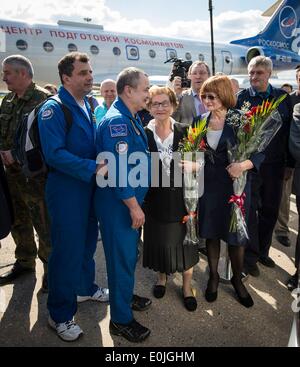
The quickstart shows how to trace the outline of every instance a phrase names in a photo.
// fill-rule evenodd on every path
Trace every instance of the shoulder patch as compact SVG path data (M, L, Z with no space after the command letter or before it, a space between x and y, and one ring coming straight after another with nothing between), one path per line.
M51 118L53 116L53 112L54 113L52 108L46 108L42 113L42 117L41 115L42 120L46 120Z
M115 148L117 153L120 154L125 154L128 150L128 143L124 141L120 141L116 144Z
M117 125L111 125L109 126L110 130L110 133L111 137L124 137L128 135L127 125L125 124L121 124Z

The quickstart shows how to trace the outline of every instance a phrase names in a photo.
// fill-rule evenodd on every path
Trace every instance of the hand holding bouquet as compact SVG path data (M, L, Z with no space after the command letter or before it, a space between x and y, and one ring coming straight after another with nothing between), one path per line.
M287 95L285 94L276 99L263 101L261 105L256 106L249 109L251 103L245 102L241 109L241 113L232 112L229 118L233 127L237 128L237 143L234 147L228 146L228 154L230 163L244 162L250 158L252 154L262 152L265 150L282 125L282 120L277 108ZM238 237L238 241L249 238L245 221L245 214L244 203L246 195L244 191L247 180L247 170L244 170L238 177L234 179L233 186L234 194L229 198L229 203L232 203L232 216L230 224L230 232L237 232Z
M184 241L184 245L198 245L197 226L197 213L198 199L202 196L204 188L204 177L203 173L204 161L204 152L206 149L206 145L204 139L207 130L206 125L206 118L197 122L194 127L189 126L187 136L179 144L178 150L181 154L182 161L181 162L184 172L184 180L183 189L185 206L188 214L182 219L183 223L186 223L187 231Z

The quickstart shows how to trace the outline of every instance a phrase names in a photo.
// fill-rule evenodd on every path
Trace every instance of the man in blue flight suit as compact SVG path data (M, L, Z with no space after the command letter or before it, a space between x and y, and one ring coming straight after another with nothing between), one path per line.
M48 298L49 324L57 333L60 338L66 341L75 341L82 333L81 328L74 322L73 318L77 310L77 302L92 300L103 302L109 301L108 289L99 287L94 283L95 277L95 264L93 258L96 248L98 229L97 221L93 211L93 197L96 185L95 176L97 168L95 142L96 129L89 105L85 96L91 91L93 83L92 71L87 54L73 52L65 56L59 61L58 68L62 85L59 90L58 94L63 104L68 107L72 115L72 125L68 126L61 107L55 100L49 100L43 105L39 114L39 128L41 143L45 159L49 167L46 189L46 199L51 221L52 250L49 261L49 293Z
M141 342L149 336L150 330L140 324L134 319L132 310L146 310L150 305L152 300L133 295L134 283L134 275L137 259L137 248L139 237L138 229L144 224L145 217L141 207L143 201L149 185L149 176L150 157L147 139L137 112L146 107L146 103L149 97L149 81L147 75L142 71L132 67L123 70L119 75L117 81L117 98L98 127L96 141L97 153L101 153L102 158L111 156L116 164L116 170L110 170L109 161L107 167L108 178L114 176L115 182L105 187L97 187L95 198L95 209L100 225L106 260L110 293L110 310L111 314L110 333L120 335L132 342ZM136 163L129 163L131 154L139 154L144 163L143 167L145 170L140 176L144 182L139 185L133 185L130 176L137 167Z

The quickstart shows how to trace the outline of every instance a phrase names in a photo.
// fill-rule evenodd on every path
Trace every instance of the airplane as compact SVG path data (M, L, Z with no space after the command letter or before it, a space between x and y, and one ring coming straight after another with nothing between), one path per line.
M0 20L0 62L9 55L16 54L21 54L29 58L34 66L35 74L34 80L40 85L48 83L60 84L57 69L58 60L67 53L73 51L85 52L89 54L93 70L95 85L100 84L103 79L110 78L115 79L118 73L124 68L130 66L136 66L142 69L149 75L168 75L172 65L163 63L169 59L176 57L186 60L202 60L211 65L211 43L181 39L163 38L143 35L109 32L105 32L102 26L93 24L65 21L58 21L57 25L28 24L16 21ZM300 0L284 0L277 2L264 13L268 15L273 14L265 28L256 36L244 39L235 40L227 44L215 44L215 66L217 71L227 74L247 74L247 65L252 58L259 55L269 56L273 62L275 72L294 69L300 62L298 52L300 45ZM4 83L0 81L0 90L6 90Z

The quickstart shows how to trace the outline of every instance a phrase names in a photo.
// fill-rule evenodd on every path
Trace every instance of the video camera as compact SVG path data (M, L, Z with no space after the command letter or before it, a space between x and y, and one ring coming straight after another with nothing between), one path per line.
M184 61L175 57L173 57L164 62L164 63L173 62L173 67L170 75L170 79L171 83L174 79L176 75L177 76L181 77L181 87L184 88L190 88L191 84L191 80L187 78L188 72L189 69L192 64L192 61Z

